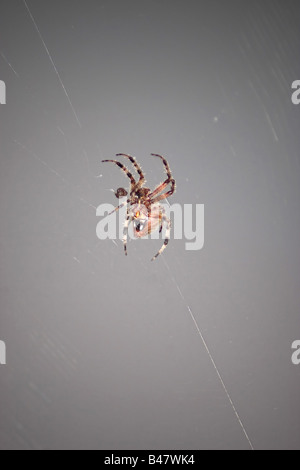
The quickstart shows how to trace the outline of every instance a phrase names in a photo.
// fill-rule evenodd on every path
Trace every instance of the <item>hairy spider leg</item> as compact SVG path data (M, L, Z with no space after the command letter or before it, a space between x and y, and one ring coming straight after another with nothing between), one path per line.
M108 212L108 216L119 210L125 206L126 205L130 203L130 199L128 199L121 204L115 208L109 213Z
M162 216L162 220L161 224L163 224L164 221L167 224L166 231L165 239L163 244L162 246L158 252L151 260L152 261L156 259L166 248L170 239L171 223L170 219L164 214Z
M145 177L142 170L140 166L137 162L135 158L128 154L119 153L115 155L118 156L122 156L129 159L133 165L139 176L140 177L138 182L136 183L136 187L142 187L145 181Z
M159 206L159 233L161 233L162 232L164 219L165 213L165 208L164 210L163 206Z
M135 188L136 184L136 182L133 176L125 166L121 163L115 160L102 160L102 162L111 162L115 164L127 175L131 182L131 185L130 192Z
M129 225L132 220L132 217L128 211L127 216L124 224L123 237L123 243L125 255L127 256L127 245L128 233L128 229Z
M167 174L168 178L169 179L173 178L172 177L170 168L168 163L166 159L161 155L153 153L151 153L151 156L159 157L162 160L165 167L165 170Z
M176 187L175 181L172 177L171 171L168 163L166 159L162 156L158 154L152 154L150 155L155 156L161 158L165 167L165 170L167 175L167 179L162 183L157 186L149 196L152 202L157 202L171 196L174 192ZM161 193L171 182L171 189L164 195L157 197L159 193Z
M164 190L167 186L170 182L171 183L171 189L167 192L163 194L157 196L153 198L153 194L150 194L150 196L151 204L156 203L169 197L175 192L176 186L175 180L172 179L171 181L167 183L163 183L159 186L161 186L161 189L157 192L160 192Z

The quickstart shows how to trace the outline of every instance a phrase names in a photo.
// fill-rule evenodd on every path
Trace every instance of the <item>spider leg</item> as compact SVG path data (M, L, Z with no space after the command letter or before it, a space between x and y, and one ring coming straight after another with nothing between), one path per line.
M164 214L162 215L161 228L164 221L167 225L166 229L166 233L164 242L162 246L155 256L151 259L151 261L155 260L165 249L167 246L170 239L171 223L170 219Z
M110 215L119 210L130 202L130 199L129 199L125 201L114 209L109 213L107 214Z
M171 196L175 191L176 187L176 184L174 179L170 179L172 180L166 183L163 183L156 188L149 196L151 200L151 204L156 203ZM170 182L171 184L171 189L165 193L160 195L156 195L162 192L167 186Z
M165 208L164 210L163 206L159 206L159 233L161 233L163 228L163 224L165 215ZM150 214L151 212L151 205L150 207Z
M171 196L174 192L176 186L175 181L172 177L171 171L168 163L166 159L162 156L158 154L152 154L150 155L155 156L161 158L165 167L166 175L167 173L167 178L164 182L157 186L154 190L149 196L151 197L152 201L153 202L157 202L161 200ZM162 197L157 198L155 197L164 190L167 186L167 185L171 183L171 189Z
M111 162L115 164L127 175L131 182L131 191L133 190L136 185L136 182L133 176L125 166L121 163L115 160L102 160L102 162Z
M127 247L128 229L129 225L132 220L132 215L131 217L129 213L127 213L127 216L124 224L123 239L124 250L126 257L127 255Z
M139 176L140 177L138 182L137 183L137 187L142 187L145 181L145 177L142 170L140 166L137 162L135 158L128 154L119 153L115 155L118 156L124 156L124 157L129 159L133 165Z
M172 178L171 171L168 163L166 159L162 156L158 154L151 153L151 156L155 156L161 158L165 167L165 170L167 174L169 181Z

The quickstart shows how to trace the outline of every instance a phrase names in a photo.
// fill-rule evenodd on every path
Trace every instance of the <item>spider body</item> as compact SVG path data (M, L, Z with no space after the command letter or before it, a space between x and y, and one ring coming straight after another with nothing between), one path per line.
M129 193L123 188L119 188L115 193L117 198L128 196L127 200L112 211L112 213L118 210L127 204L127 212L124 227L123 241L125 254L127 255L127 248L128 228L130 223L133 222L133 230L135 238L141 238L151 233L157 229L161 232L164 224L166 225L166 233L164 243L152 260L156 259L164 250L169 242L170 236L171 224L170 220L166 215L163 207L159 202L169 197L174 193L176 185L175 181L172 176L168 162L163 156L156 154L151 154L152 156L159 157L163 162L167 176L164 182L160 183L152 192L149 188L145 187L146 180L143 172L140 166L132 155L122 154L117 154L116 156L122 156L129 159L139 176L137 182L131 172L120 162L116 160L103 160L103 162L111 162L117 165L129 178L131 183ZM170 186L168 191L165 190Z

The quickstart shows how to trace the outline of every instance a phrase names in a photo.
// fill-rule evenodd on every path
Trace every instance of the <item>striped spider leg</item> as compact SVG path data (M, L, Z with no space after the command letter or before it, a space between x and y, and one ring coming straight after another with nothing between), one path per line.
M175 192L176 186L175 180L172 177L171 171L168 163L166 159L160 155L156 154L152 154L150 155L155 156L161 158L165 167L166 175L167 173L167 178L164 182L157 186L154 190L150 195L152 202L158 202L169 197ZM159 196L158 195L166 189L166 188L170 183L171 185L171 189L167 192L166 193Z

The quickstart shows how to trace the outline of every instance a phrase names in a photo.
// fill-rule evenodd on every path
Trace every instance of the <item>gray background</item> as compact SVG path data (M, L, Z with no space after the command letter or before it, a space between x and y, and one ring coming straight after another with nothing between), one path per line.
M0 366L0 449L180 449L247 449L251 448L191 317L192 311L254 449L300 449L300 368L291 363L291 343L300 338L299 310L300 300L299 204L300 200L299 108L291 103L291 83L300 77L299 48L299 1L219 1L27 0L30 13L22 0L0 1L0 78L7 83L7 104L0 107L1 158L0 163L0 339L7 343L7 366ZM124 256L121 242L98 241L95 231L98 220L94 210L100 203L117 203L111 190L128 183L117 167L101 164L102 158L112 158L118 152L132 153L141 161L151 187L162 179L162 164L149 153L163 153L168 159L179 189L169 202L205 204L205 247L200 251L185 251L185 240L172 240L162 258L149 262L162 241L130 241L128 258Z

